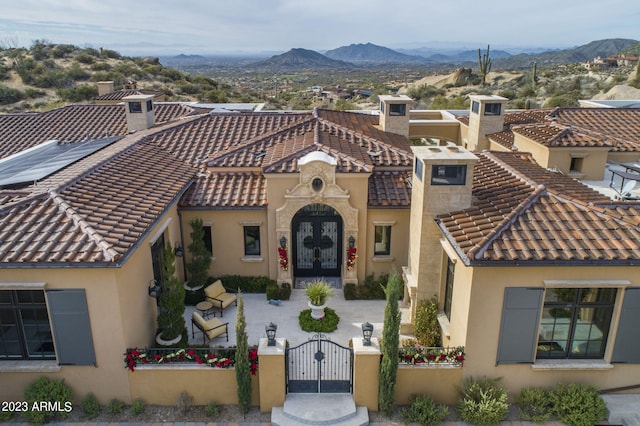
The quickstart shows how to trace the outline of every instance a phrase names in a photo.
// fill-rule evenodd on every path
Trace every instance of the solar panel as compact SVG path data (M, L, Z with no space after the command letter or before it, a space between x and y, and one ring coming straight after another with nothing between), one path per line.
M0 187L33 182L40 180L79 160L88 156L123 137L121 135L108 138L61 144L54 141L49 141L31 149L0 161Z

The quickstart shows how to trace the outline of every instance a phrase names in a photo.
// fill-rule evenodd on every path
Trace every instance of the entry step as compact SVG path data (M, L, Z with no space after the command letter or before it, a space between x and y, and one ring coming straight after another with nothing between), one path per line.
M351 394L327 394L311 393L309 394L287 394L285 402L283 407L273 407L271 419L272 425L279 426L320 425L357 426L368 425L369 421L368 411L366 407L356 407Z

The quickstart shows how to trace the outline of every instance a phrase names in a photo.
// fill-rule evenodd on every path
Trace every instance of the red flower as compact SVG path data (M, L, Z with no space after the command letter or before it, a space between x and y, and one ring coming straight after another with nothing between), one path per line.
M140 352L134 349L134 350L131 351L131 355L135 356L136 357L140 356Z
M161 355L155 354L157 355L153 355L153 359L158 360L159 360L163 357Z
M428 360L431 361L435 360L435 358L436 358L434 354L429 354L428 356Z
M196 351L194 349L190 349L186 351L186 354L191 356L195 355Z
M194 359L195 360L197 364L203 364L204 362L199 356L195 356Z
M445 361L446 360L446 356L445 354L441 354L438 359L439 362Z

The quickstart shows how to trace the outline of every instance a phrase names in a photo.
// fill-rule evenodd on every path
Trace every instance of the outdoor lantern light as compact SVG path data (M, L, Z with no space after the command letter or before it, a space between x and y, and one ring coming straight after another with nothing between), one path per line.
M175 256L179 257L183 257L184 255L184 250L180 243L176 243L175 245L174 252Z
M367 322L362 324L363 341L363 345L366 346L371 346L371 339L373 331L373 326L371 323Z
M285 247L286 249L287 240L285 236L283 235L280 239L280 247L284 249Z
M268 342L267 346L275 346L276 344L275 340L276 336L277 325L272 322L265 326L265 330L267 335Z
M349 248L354 248L355 244L355 238L351 235L348 239Z
M153 297L154 298L159 298L161 292L161 288L153 278L149 283L148 292L149 296Z

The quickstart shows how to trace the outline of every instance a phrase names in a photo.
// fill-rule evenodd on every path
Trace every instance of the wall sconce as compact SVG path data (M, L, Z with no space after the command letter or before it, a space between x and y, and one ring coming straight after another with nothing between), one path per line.
M355 246L355 238L351 235L348 239L349 248L354 248Z
M284 249L285 247L286 249L287 239L284 235L283 235L280 239L280 247Z
M160 295L161 291L161 288L153 278L149 283L148 292L149 296L158 299Z
M363 341L363 345L366 346L371 346L371 339L373 331L373 327L374 328L372 324L368 322L362 324Z
M180 243L176 243L175 245L174 252L175 256L179 257L183 257L184 255L184 250Z
M276 340L276 335L277 325L272 322L265 326L265 330L267 337L268 341L267 346L274 346L276 345L275 338Z

